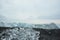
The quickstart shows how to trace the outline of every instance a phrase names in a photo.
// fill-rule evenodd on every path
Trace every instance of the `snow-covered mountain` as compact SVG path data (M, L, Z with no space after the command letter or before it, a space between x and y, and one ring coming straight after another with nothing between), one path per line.
M38 28L49 29L59 29L59 28L55 23L52 23L48 24L36 24L35 27Z
M21 28L25 27L32 28L37 28L48 29L59 29L59 28L55 23L47 24L34 24L22 23L8 23L0 22L0 27L23 27Z
M37 28L50 29L59 29L59 26L54 23L46 24L34 24L24 23L18 22L14 20L7 18L4 16L0 15L0 27L26 27L33 28Z

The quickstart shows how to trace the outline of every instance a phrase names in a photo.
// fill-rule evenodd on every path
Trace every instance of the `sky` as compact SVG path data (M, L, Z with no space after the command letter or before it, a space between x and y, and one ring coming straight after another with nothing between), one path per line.
M3 15L7 17L7 18L19 20L23 22L26 22L29 23L27 22L32 23L52 23L50 22L60 23L60 0L0 0L0 15Z

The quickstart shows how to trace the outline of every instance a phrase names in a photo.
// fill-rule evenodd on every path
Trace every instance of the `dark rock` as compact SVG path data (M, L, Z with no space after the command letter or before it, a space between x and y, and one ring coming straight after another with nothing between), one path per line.
M60 40L60 29L45 29L33 28L35 30L40 32L40 36L39 40Z

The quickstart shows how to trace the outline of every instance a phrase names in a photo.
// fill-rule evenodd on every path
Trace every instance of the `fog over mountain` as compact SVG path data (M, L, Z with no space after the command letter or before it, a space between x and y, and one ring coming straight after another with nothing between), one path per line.
M32 23L48 23L52 22L56 23L60 23L60 0L0 0L0 14L1 14L7 17L8 18L19 20L22 22L26 22L29 23L27 22ZM42 20L41 21L41 19L42 19Z
M26 27L33 28L37 28L50 29L58 29L60 26L56 25L55 23L45 24L36 24L24 23L18 21L17 23L17 21L13 21L13 19L9 20L11 19L5 17L1 15L0 18L1 22L0 20L0 27Z

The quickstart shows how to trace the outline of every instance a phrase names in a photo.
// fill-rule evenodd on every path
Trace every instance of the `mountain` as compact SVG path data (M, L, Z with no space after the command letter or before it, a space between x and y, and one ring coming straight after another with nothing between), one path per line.
M52 24L36 24L35 27L38 28L49 29L59 29L59 27L54 23L50 23Z
M60 24L56 24L59 28L60 28Z
M19 22L17 23L18 22L12 19L10 19L4 16L0 15L0 27L26 27L33 28L37 28L50 29L59 29L59 28L55 23L45 24L34 24L22 23Z

